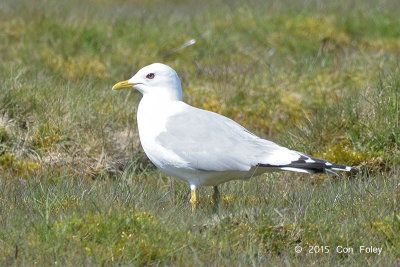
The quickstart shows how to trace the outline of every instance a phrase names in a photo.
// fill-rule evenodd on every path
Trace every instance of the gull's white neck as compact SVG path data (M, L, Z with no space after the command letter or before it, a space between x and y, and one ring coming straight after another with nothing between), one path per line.
M175 83L165 87L144 87L142 91L140 87L138 89L142 92L143 96L139 104L137 118L138 122L139 132L143 130L143 126L147 125L159 124L153 127L161 127L162 124L165 123L167 117L177 112L176 107L179 106L177 103L182 103L182 91L180 83L179 78L177 78Z
M182 91L180 83L178 83L171 86L165 87L150 87L140 86L142 85L135 86L136 89L141 92L143 96L142 100L145 99L148 101L162 103L160 102L177 101L182 101Z

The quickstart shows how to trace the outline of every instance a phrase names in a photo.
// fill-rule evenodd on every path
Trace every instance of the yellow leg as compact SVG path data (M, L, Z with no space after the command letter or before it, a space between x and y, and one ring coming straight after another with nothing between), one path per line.
M192 210L193 212L196 208L198 201L198 199L196 190L196 186L192 185L190 186L191 188L191 195L190 202L192 206Z

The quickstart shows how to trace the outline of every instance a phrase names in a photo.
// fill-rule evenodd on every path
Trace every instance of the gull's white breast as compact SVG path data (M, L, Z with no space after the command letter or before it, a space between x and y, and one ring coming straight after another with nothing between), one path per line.
M157 167L171 175L177 176L168 171L169 166L175 166L179 168L185 168L186 163L183 159L171 151L165 148L156 142L156 137L166 130L166 124L169 117L181 111L184 107L184 103L180 101L158 101L144 95L138 106L137 120L139 135L142 147L148 157Z

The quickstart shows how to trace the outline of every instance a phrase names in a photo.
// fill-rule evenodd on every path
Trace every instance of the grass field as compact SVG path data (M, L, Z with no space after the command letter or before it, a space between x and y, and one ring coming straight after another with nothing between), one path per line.
M69 1L23 0L2 0L0 8L0 265L125 265L240 265L373 265L377 266L400 265L400 6L397 0L375 1L260 1L176 1L73 0ZM154 62L162 62L174 68L182 79L185 101L195 106L220 113L235 120L260 136L308 154L359 168L363 173L352 176L342 174L338 177L287 173L273 173L254 178L249 182L231 182L221 185L222 203L217 213L213 209L211 200L212 188L200 188L200 208L192 214L188 200L188 185L171 178L154 168L141 149L136 127L136 110L141 94L132 91L111 92L112 84L131 77L139 68ZM360 246L383 248L381 254L360 252ZM176 49L194 38L196 43L183 49Z

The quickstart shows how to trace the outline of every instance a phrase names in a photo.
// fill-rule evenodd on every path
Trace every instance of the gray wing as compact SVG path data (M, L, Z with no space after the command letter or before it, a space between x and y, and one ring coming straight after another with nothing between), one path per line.
M280 146L270 141L262 139L253 134L232 120L216 113L188 106L184 111L174 115L169 118L166 124L166 130L157 136L156 142L179 156L192 168L196 170L211 171L217 171L238 170L247 171L253 166L261 165L270 166L278 165L283 166L297 160L302 156L299 153Z

